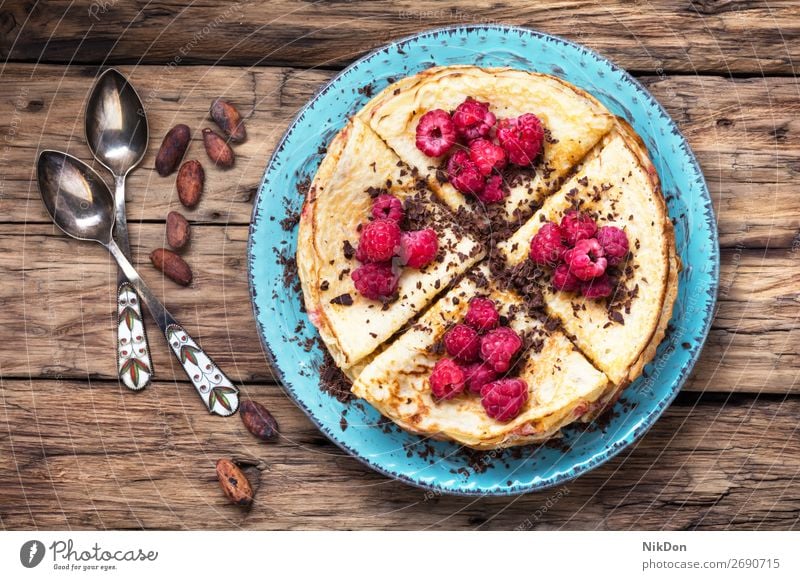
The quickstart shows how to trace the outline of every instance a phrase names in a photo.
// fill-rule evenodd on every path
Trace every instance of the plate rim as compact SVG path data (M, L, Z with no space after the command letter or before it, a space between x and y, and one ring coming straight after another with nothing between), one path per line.
M436 27L401 37L377 47L355 60L318 88L294 116L270 155L253 201L247 241L248 286L250 301L260 342L282 389L317 428L335 445L362 464L392 480L397 480L417 488L463 497L514 496L546 490L576 479L607 462L642 438L674 401L694 368L707 342L719 296L720 274L720 253L718 224L710 191L704 174L697 158L683 132L661 103L629 72L595 50L560 36L521 26L498 24L473 24ZM342 78L360 65L392 47L442 33L457 32L472 32L491 29L503 33L514 32L564 44L608 65L611 69L620 74L655 106L683 145L682 149L699 179L700 195L706 201L704 217L709 226L713 255L707 257L712 264L711 283L708 289L711 299L706 306L701 332L688 360L681 366L679 374L672 382L668 395L658 400L642 419L632 433L616 442L607 444L587 461L544 479L540 482L501 487L498 483L492 490L482 488L472 489L455 488L435 482L427 483L398 472L393 472L372 461L337 437L321 424L311 409L300 399L286 380L284 372L262 330L254 285L255 257L253 250L255 229L260 218L259 206L270 169L299 122L320 97Z

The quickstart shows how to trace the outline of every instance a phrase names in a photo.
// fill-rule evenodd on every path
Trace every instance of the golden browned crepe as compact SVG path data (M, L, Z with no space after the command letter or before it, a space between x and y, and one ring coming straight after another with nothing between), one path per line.
M452 222L446 211L429 202L399 160L367 125L355 118L334 139L312 183L301 214L298 239L297 262L307 312L336 363L345 370L371 353L421 310L455 277L465 271L484 255L479 244ZM444 258L421 270L405 268L399 280L399 299L385 307L382 303L364 298L355 289L349 273L359 265L355 259L346 255L345 242L357 247L359 225L366 223L373 200L368 190L372 188L385 188L389 182L387 190L402 200L414 195L422 203L428 203L435 217L429 225L437 231Z
M616 118L589 94L553 76L510 69L455 66L433 68L388 86L353 117L331 143L315 177L301 215L297 259L307 312L336 363L353 382L352 391L406 430L437 439L449 439L477 449L509 447L548 439L572 421L590 421L617 399L624 388L639 376L663 339L677 293L680 265L671 224L655 170L643 143L628 124ZM592 300L542 287L544 306L535 316L525 295L490 274L486 244L465 221L471 214L456 211L465 206L466 197L435 176L445 160L426 156L414 145L417 121L435 107L451 111L468 97L488 103L498 119L534 113L542 120L547 136L541 161L522 181L513 182L503 208L512 226L520 215L534 215L497 247L492 273L500 260L510 269L528 259L530 241L545 221L560 221L565 212L577 206L593 215L599 226L614 225L625 231L632 247L621 301ZM490 296L517 332L539 340L522 356L519 375L529 386L529 399L519 416L504 424L485 414L478 395L464 394L446 401L433 400L428 377L441 355L436 346L451 324L462 320L471 297ZM390 192L402 200L424 206L445 255L422 270L403 269L398 300L385 305L359 296L348 274L359 264L345 248L357 246L360 225L366 222L375 188ZM558 319L558 324L546 324L546 317Z
M391 85L370 102L360 114L397 154L404 161L417 168L451 209L456 210L465 203L465 197L448 183L440 183L436 176L436 170L444 160L427 156L415 146L417 122L427 112L434 109L453 110L468 97L488 103L490 110L499 118L516 117L526 113L535 113L548 131L543 155L534 175L512 183L505 204L507 216L513 216L515 210L526 210L538 203L557 186L560 181L612 127L614 118L598 101L580 89L553 76L506 68L481 68L472 66L436 67Z
M546 221L559 222L566 212L578 206L596 218L598 226L612 225L625 230L631 245L632 258L626 265L625 287L630 295L620 296L621 307L609 310L604 301L586 299L573 293L556 291L549 287L543 288L547 311L560 319L566 332L587 357L617 385L625 385L637 378L663 338L676 295L679 266L675 251L673 227L668 215L655 170L647 157L646 150L627 124L620 122L583 163L574 175L559 191L548 198L541 209L501 247L511 267L528 259L530 241Z

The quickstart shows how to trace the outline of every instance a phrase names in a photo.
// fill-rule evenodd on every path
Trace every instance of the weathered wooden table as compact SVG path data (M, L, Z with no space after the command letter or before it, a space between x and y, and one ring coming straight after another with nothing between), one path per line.
M419 1L352 3L277 1L197 4L78 0L3 3L0 7L0 252L0 524L4 528L406 528L479 529L797 528L800 515L799 358L797 322L800 281L798 177L800 173L800 95L794 63L800 62L800 4L796 1L640 1L492 3ZM677 401L638 444L602 467L560 488L520 497L480 499L438 497L382 477L341 452L314 428L276 383L259 344L248 295L245 252L252 201L269 155L294 114L336 71L366 51L399 36L437 26L488 22L519 24L568 37L597 50L635 74L669 110L698 154L714 199L722 245L722 277L717 316L700 362ZM130 177L128 211L135 261L155 290L248 395L270 406L282 426L282 439L275 445L258 444L238 421L209 417L150 323L157 381L143 393L129 393L115 378L113 323L115 267L102 248L70 241L48 221L36 189L34 160L40 148L61 148L89 161L81 112L97 72L112 63L130 77L147 104L152 142L142 167ZM230 172L209 171L205 197L195 211L185 212L194 225L193 241L187 257L197 275L191 289L179 288L152 269L146 255L164 242L164 217L170 209L179 209L173 180L159 178L153 169L155 152L166 129L180 121L195 129L189 156L205 159L198 136L212 97L227 95L247 114L249 140L237 149L237 166ZM218 489L213 462L222 455L245 461L258 496L250 512L229 505Z

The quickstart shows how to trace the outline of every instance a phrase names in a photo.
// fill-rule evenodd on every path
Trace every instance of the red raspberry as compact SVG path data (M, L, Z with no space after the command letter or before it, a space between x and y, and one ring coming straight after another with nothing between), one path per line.
M573 292L579 290L581 282L570 270L569 266L565 262L557 266L553 272L552 283L554 289L569 292Z
M481 362L477 362L463 368L465 375L467 389L471 392L479 394L484 385L493 381L497 378L497 374L488 364Z
M487 136L496 122L496 118L494 114L489 111L488 103L483 103L469 97L465 101L458 106L452 115L452 119L459 134L469 141L475 139Z
M543 225L532 239L530 245L530 257L533 262L540 265L556 266L561 260L567 248L565 247L560 227L556 224L552 222L548 222Z
M486 181L483 191L478 196L480 201L486 204L490 204L500 202L508 195L501 175L491 175Z
M480 340L477 332L472 328L464 324L457 324L446 333L444 337L444 343L447 353L460 363L470 363L478 360L480 345Z
M522 346L522 341L515 331L509 327L499 327L489 332L481 338L480 351L481 358L493 368L496 372L503 373L509 369L513 358Z
M603 248L605 256L609 265L614 266L619 265L624 260L628 253L629 249L628 239L624 231L614 226L604 226L598 230L596 238Z
M497 327L499 320L499 315L492 300L484 298L473 298L470 302L464 321L466 324L479 331L487 331Z
M517 118L503 119L498 122L497 137L500 143L507 153L509 161L517 165L524 166L531 165L542 150L544 142L544 129L540 120L534 114L526 113Z
M351 274L356 290L363 296L371 300L380 300L387 299L394 296L397 291L399 277L399 273L394 272L389 262L383 262L381 263L365 263L354 270Z
M518 416L529 397L528 386L524 380L516 378L498 380L485 385L481 390L481 402L488 416L500 422L507 422Z
M573 248L566 251L564 255L564 261L569 266L570 270L576 277L582 281L587 281L602 275L605 271L607 267L607 261L604 255L603 249L595 238L580 240Z
M371 210L371 214L374 219L390 219L397 222L401 222L404 216L404 211L402 203L398 198L390 194L382 194L375 199Z
M356 257L363 262L383 262L391 259L397 251L400 245L401 231L397 222L390 219L378 219L363 225Z
M432 393L436 399L443 400L453 398L462 392L465 387L465 374L461 367L452 359L442 358L436 364L430 376L429 381Z
M435 259L439 249L438 238L435 230L429 228L422 230L401 233L399 256L401 263L415 269L420 269L425 267Z
M486 139L475 139L469 143L469 151L470 157L483 175L490 175L495 170L501 170L507 165L507 158L504 149L498 145Z
M583 282L581 285L581 292L584 297L593 299L600 298L604 298L610 296L613 292L613 286L608 275L604 273L600 276L591 280Z
M563 237L569 246L573 246L580 240L594 237L597 230L596 222L587 214L575 210L571 210L564 215L560 225Z
M449 158L447 166L447 171L449 180L456 189L463 193L470 193L476 195L480 194L484 190L485 181L484 177L480 172L476 164L471 160L469 155L466 151L458 150Z
M446 111L439 109L434 109L424 114L420 119L417 125L416 132L416 144L417 148L427 155L433 157L438 157L444 154L455 144L457 137L456 132L456 128L450 116Z

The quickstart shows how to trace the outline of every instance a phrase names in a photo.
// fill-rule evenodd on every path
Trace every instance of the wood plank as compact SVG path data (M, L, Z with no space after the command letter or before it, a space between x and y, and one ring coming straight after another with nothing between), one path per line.
M467 498L440 496L390 480L366 468L328 442L276 386L248 385L243 392L269 406L281 425L282 437L276 444L259 443L246 432L238 418L216 419L201 411L193 398L181 397L170 383L160 382L141 394L126 393L115 385L65 381L3 381L0 420L0 454L7 459L0 466L0 521L6 529L111 529L128 528L231 529L786 529L799 526L800 489L793 483L800 474L800 441L793 436L800 400L738 398L724 403L682 396L635 447L575 481L540 493L508 498ZM255 505L248 512L226 503L214 476L214 461L224 455L248 463L248 476L257 488ZM81 408L74 403L79 399L89 406Z
M111 322L116 274L111 260L100 247L71 241L52 226L0 224L0 297L0 362L0 376L78 379L114 379L116 370L113 352L114 328ZM791 250L726 249L723 253L719 307L712 331L697 368L686 388L698 391L800 393L797 312L800 293L800 262ZM148 252L164 243L163 224L132 224L131 235L135 262L156 292L234 380L268 382L274 378L258 340L249 302L246 255L247 226L193 225L193 241L185 256L196 274L191 288L182 288L165 279L149 264ZM155 370L162 380L183 379L183 375L150 323Z
M791 247L800 229L800 206L796 202L796 185L800 168L799 92L796 80L781 78L737 79L676 76L641 78L666 107L686 134L703 167L716 209L723 247ZM207 161L198 132L209 123L206 110L212 98L224 93L234 99L248 116L249 141L236 147L237 165L229 172L208 169L206 193L202 202L190 215L196 221L222 224L249 223L253 199L272 150L296 112L333 73L277 68L240 69L221 67L185 67L166 70L162 67L124 67L146 102L151 128L151 145L141 167L130 176L128 189L130 221L161 221L169 210L178 207L173 178L161 178L152 170L156 152L165 131L177 122L189 123L195 134L187 156ZM83 137L81 110L97 69L90 67L7 65L0 88L0 206L1 222L44 222L48 219L39 201L32 162L40 148L62 148L86 160L92 159Z
M165 0L156 5L121 2L98 3L87 0L69 2L47 0L34 3L10 3L0 14L3 32L0 57L14 60L84 63L209 63L242 65L271 64L316 67L343 66L371 49L410 34L442 26L501 23L525 26L565 37L595 49L625 68L642 71L671 70L695 73L709 71L727 73L794 74L793 62L800 60L800 23L795 4L789 0L743 0L735 2L650 0L646 2L605 1L511 2L451 2L445 5L434 0L311 3L294 0L274 0L267 3L235 1L223 9L213 3L187 5L177 0Z

